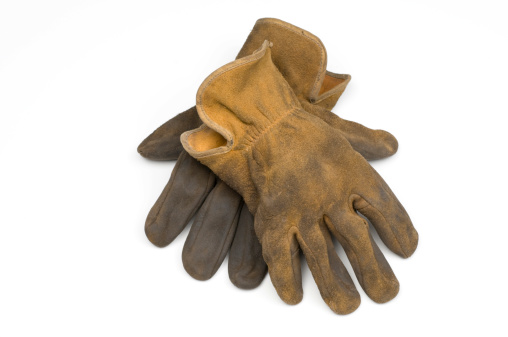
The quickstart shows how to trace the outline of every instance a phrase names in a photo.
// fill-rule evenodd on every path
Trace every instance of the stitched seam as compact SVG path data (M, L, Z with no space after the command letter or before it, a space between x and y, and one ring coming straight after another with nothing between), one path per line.
M285 114L280 116L261 131L256 130L259 134L252 135L247 132L240 144L243 143L247 146L253 146L261 136L265 134L274 126L280 122L283 118L291 115L298 110L298 107L294 106ZM200 88L200 92L204 92L213 80L224 73L258 60L266 54L267 47L266 46L262 53L252 58L247 57L244 61L234 66L224 68L223 70L219 72L209 79L207 80L208 82L204 87ZM199 105L198 113L201 109L203 113L199 115L204 119L204 122L211 124L216 128L227 134L227 139L228 143L232 142L232 137L229 131L213 121L202 107L202 96L201 93L198 97L197 107ZM293 93L293 91L289 84L284 80L282 84L284 86ZM226 153L232 149L231 144L228 145L227 151L221 152L222 153ZM295 96L295 102L299 101Z
M224 73L258 60L264 56L268 47L267 48L264 42L261 48L264 48L262 54L261 52L257 55L254 54L249 57L247 57L241 62L239 64L227 66L219 72L212 77L207 79L207 82L205 86L199 89L196 107L197 105L198 114L201 118L209 124L222 131L227 137L226 139L228 143L232 142L233 138L229 131L213 121L208 115L205 111L202 102L202 97L203 93L206 89L213 81L216 78ZM224 153L231 150L231 144L227 144L229 145L226 151L222 152Z
M253 147L257 142L263 136L267 133L275 126L280 123L283 119L292 115L297 111L298 111L298 108L294 108L287 113L287 114L280 116L263 129L262 131L255 135L254 136L250 135L245 135L248 136L244 138L246 145L249 146ZM248 137L252 138L250 139L246 138Z

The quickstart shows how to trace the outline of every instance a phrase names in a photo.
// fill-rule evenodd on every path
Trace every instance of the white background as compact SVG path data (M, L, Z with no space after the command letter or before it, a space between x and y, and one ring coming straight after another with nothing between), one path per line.
M168 336L192 335L223 336L360 336L373 335L388 336L459 335L506 336L508 231L506 162L508 98L508 23L504 1L261 1L244 2L182 1L3 1L0 5L0 336ZM328 70L352 74L353 80L333 111L343 117L392 132L399 139L400 149L394 157L373 163L406 207L420 235L419 247L411 259L402 260L380 244L402 285L398 297L384 305L375 304L362 292L362 305L352 315L336 316L322 301L308 269L304 269L304 300L296 306L287 306L278 297L268 278L254 291L237 290L228 280L226 262L211 281L199 282L188 276L181 265L181 251L188 229L165 249L156 248L144 237L144 218L167 182L174 163L145 161L135 150L145 136L175 114L194 105L195 93L206 76L234 58L257 19L263 17L277 17L307 30L321 38L328 50Z

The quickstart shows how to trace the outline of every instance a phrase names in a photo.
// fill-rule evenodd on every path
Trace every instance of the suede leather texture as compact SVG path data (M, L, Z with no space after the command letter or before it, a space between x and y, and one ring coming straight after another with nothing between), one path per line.
M248 289L256 287L263 279L266 272L266 266L260 254L261 249L253 233L252 215L241 216L247 211L240 196L185 152L180 154L181 148L180 141L175 145L176 136L185 131L196 128L201 124L195 106L165 123L139 145L138 151L147 158L161 160L179 158L167 185L148 215L145 225L146 235L155 246L164 247L173 241L194 217L194 222L190 230L182 255L184 267L191 276L199 280L206 280L213 277L231 247L228 267L230 279L237 287ZM323 44L317 37L306 31L277 19L259 19L237 57L252 54L267 37L277 43L273 51L273 61L283 73L306 110L328 122L332 126L342 131L348 140L369 160L390 156L397 151L397 140L385 131L368 129L359 124L341 119L329 111L340 97L352 77L326 71L327 55ZM242 232L235 234L242 227Z
M369 225L358 213L369 219L388 248L403 257L409 257L417 247L418 235L408 215L386 183L359 153L355 151L343 134L321 119L305 111L292 89L272 61L270 43L266 40L260 49L253 54L226 65L210 75L202 84L197 94L197 109L204 126L182 134L181 140L186 151L207 166L227 184L240 193L254 218L255 232L262 246L263 257L268 266L271 280L280 297L287 303L295 304L301 301L303 294L298 250L302 250L323 299L336 314L352 313L360 305L360 297L349 274L335 252L332 241L332 234L345 250L360 284L370 298L379 303L386 302L398 294L399 284L391 268L370 234Z
M183 132L199 127L202 123L197 113L196 107L194 106L174 117L159 127L140 143L137 150L139 154L148 159L161 161L172 160L176 160L179 156L183 149L180 142L180 137Z
M326 49L320 39L314 35L300 28L280 20L271 18L264 18L257 21L238 55L236 59L252 54L261 44L265 40L270 40L278 46L274 51L274 61L300 98L330 110L336 103L349 83L351 76L344 74L336 74L332 72L326 71L327 57ZM171 119L162 125L146 138L138 147L138 152L146 158L156 160L172 160L177 159L181 151L180 141L173 136L195 128L201 125L194 106L193 107ZM389 143L397 142L393 136Z
M327 59L327 54L323 44L319 38L309 32L278 19L267 18L258 20L239 53L237 59L251 55L267 39L277 46L273 51L273 57L274 63L290 85L299 99L323 106L329 109L333 108L348 84L351 77L347 75L336 74L326 71Z

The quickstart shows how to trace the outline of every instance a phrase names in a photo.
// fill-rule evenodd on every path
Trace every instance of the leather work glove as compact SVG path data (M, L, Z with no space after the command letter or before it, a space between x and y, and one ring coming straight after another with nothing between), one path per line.
M232 282L240 288L249 289L258 286L266 273L266 266L261 255L261 248L254 234L252 218L239 195L216 177L212 172L183 151L179 157L168 183L147 217L145 231L150 241L157 246L166 246L177 237L194 216L194 221L184 246L182 257L185 270L196 279L205 280L213 276L229 251L229 275ZM397 140L385 131L368 129L356 123L342 120L328 110L335 105L350 79L350 75L340 75L326 71L326 49L317 37L297 27L276 19L262 19L257 22L237 58L252 54L266 38L277 43L273 49L273 60L295 92L306 110L326 121L342 132L355 149L368 159L375 159L390 156L397 151ZM181 150L179 137L182 132L201 126L195 106L164 124L140 144L138 151L147 158L163 160L174 159Z
M341 132L323 120L305 111L292 89L272 61L270 43L266 40L255 53L224 66L210 75L199 88L197 95L197 109L204 126L181 135L183 147L187 152L209 168L243 197L255 220L255 232L261 244L263 257L267 264L272 282L279 295L286 303L293 304L300 302L303 296L299 250L301 248L323 299L336 314L349 314L360 305L360 297L347 271L335 252L330 233L334 235L345 250L360 284L371 299L377 302L386 302L397 294L399 285L391 268L369 232L369 225L358 213L369 219L386 245L395 253L405 258L410 256L417 247L418 235L407 213L383 179L351 145Z

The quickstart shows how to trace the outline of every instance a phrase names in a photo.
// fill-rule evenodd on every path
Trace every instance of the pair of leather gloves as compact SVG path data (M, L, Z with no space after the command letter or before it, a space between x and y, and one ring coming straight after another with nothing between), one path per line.
M397 140L387 131L369 129L359 124L344 120L330 112L350 80L350 76L326 72L326 49L317 37L297 27L276 19L262 19L257 21L235 61L220 68L209 76L198 89L196 106L169 120L143 141L138 148L140 155L155 160L178 160L168 183L147 217L145 229L149 241L160 247L168 245L194 217L193 223L183 249L183 264L188 273L196 279L205 280L213 276L229 251L229 277L234 285L248 290L259 285L268 270L273 284L282 300L292 305L300 302L303 295L300 265L300 249L304 255L323 299L336 314L352 313L360 305L360 296L350 276L335 251L332 237L336 238L344 249L360 284L370 298L380 304L397 296L399 284L391 268L370 234L368 223L359 213L370 221L387 247L402 257L408 258L417 247L418 235L408 215L389 187L367 161L392 156L397 150Z

